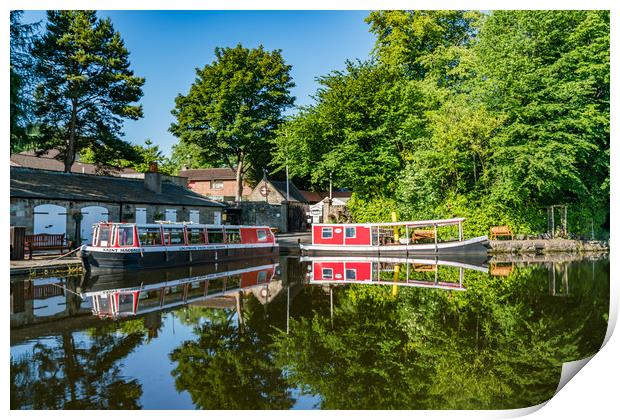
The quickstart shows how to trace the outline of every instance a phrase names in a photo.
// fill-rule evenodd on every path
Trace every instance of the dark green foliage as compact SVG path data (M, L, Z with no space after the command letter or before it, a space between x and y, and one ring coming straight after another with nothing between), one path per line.
M395 297L391 287L360 285L334 289L335 308L333 321L325 310L292 322L289 334L280 334L276 340L278 361L289 374L289 379L307 393L321 396L321 409L497 409L520 408L539 404L552 397L557 387L563 363L594 355L601 345L606 331L609 296L608 262L591 262L592 266L585 262L557 264L558 289L562 279L562 269L568 272L569 296L552 296L549 289L551 273L543 267L518 268L508 277L491 277L484 273L468 272L465 278L466 292L458 292L400 287Z
M269 141L283 120L282 112L293 103L294 99L289 93L294 84L290 76L291 66L285 63L280 51L265 51L262 46L256 49L248 49L238 45L233 48L216 48L214 62L196 70L197 76L187 95L178 95L175 101L176 105L172 112L176 120L169 130L184 143L197 145L201 151L201 158L210 165L217 166L222 162L237 172L237 200L241 199L242 181L246 174L255 179L260 179L269 161Z
M119 33L115 32L110 20L99 20L94 11L48 11L46 31L40 39L36 41L32 52L35 60L35 71L40 81L35 92L36 106L35 114L40 126L40 140L37 146L38 152L55 148L61 151L59 157L64 160L65 172L69 172L77 151L86 148L91 150L97 163L105 164L109 160L132 156L131 146L120 139L123 118L136 119L142 117L141 105L131 105L141 98L144 79L135 76L129 66L129 54Z
M460 216L469 218L465 226L467 235L488 233L489 225L509 224L517 234L546 232L546 205L568 204L569 231L583 236L604 234L601 228L609 218L609 13L605 11L499 11L486 14L451 11L372 11L367 20L376 36L375 60L322 78L316 105L308 108L286 124L276 141L275 161L280 165L289 164L291 173L300 178L310 177L314 185L325 187L329 172L334 172L334 186L353 189L357 195L350 207L354 218L360 221L385 221L391 210L397 210L402 220Z
M22 11L12 10L10 15L10 136L11 153L18 153L32 146L31 132L33 128L32 114L32 92L35 76L33 72L33 61L30 53L38 23L32 24L25 24L21 22Z
M233 319L234 312L200 308L194 308L186 322L193 324L197 339L185 342L171 353L170 359L178 364L172 373L176 379L176 386L179 391L184 390L189 392L196 407L202 409L289 409L294 403L286 380L281 370L274 365L269 349L271 327L261 317L263 310L254 298L249 304L249 308L244 316L249 320L249 325L239 325Z

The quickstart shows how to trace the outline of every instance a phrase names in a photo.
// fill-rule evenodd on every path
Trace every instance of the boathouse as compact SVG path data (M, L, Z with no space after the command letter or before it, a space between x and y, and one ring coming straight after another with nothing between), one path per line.
M24 226L27 234L47 233L52 234L65 234L66 239L84 243L92 238L92 224L102 221L150 223L156 220L181 221L191 221L197 223L221 223L224 204L210 200L186 188L186 178L168 176L155 172L144 173L144 179L137 179L32 169L10 166L10 226Z

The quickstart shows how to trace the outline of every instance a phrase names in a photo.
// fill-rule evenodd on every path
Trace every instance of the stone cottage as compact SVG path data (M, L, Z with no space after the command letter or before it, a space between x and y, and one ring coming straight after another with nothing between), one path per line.
M144 174L144 179L136 179L71 173L23 168L12 166L10 170L10 226L24 226L27 234L48 233L52 234L65 233L68 239L84 243L92 238L92 224L102 221L149 223L156 220L181 221L192 221L198 223L221 223L224 205L208 199L186 188L187 178L173 177L154 172Z

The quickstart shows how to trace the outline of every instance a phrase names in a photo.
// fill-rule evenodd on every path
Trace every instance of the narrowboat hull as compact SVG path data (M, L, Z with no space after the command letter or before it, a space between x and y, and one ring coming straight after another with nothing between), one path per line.
M475 255L487 255L489 247L489 241L487 236L482 236L467 240L422 244L362 246L352 245L320 245L314 244L310 245L300 244L301 252L307 255L315 255L346 256L355 255L378 256L402 256L417 257L428 256L451 257L446 259L454 260L457 257L465 257Z
M279 256L279 244L241 244L239 245L203 246L190 246L127 248L107 248L87 247L81 251L80 256L84 270L90 272L108 272L132 270L171 268L191 265L270 257Z

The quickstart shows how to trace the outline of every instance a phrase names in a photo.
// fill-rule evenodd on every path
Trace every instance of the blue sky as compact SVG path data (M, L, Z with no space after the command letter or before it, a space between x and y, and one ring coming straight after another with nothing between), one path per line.
M130 53L130 60L135 74L146 78L142 103L145 117L138 121L128 121L125 125L126 140L140 144L150 137L167 155L177 139L167 131L172 119L170 112L174 105L174 99L179 93L186 94L195 79L195 69L213 61L215 47L233 46L239 43L246 47L256 47L261 44L268 50L281 49L286 62L292 65L292 76L297 86L291 91L296 98L296 105L308 105L317 87L315 78L334 70L344 68L345 59L366 59L374 46L374 36L368 32L368 25L363 21L369 12L363 11L100 11L99 16L110 17L114 26L121 34ZM25 21L43 20L46 14L41 11L26 11L23 16Z

